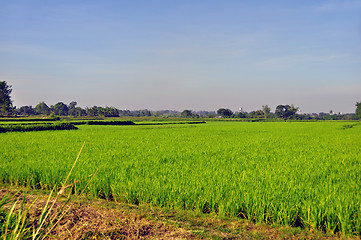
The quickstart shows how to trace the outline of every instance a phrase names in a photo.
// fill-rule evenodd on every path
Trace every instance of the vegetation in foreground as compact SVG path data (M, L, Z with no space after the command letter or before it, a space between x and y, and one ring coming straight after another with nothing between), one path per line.
M81 196L77 200L72 202L72 206L60 220L57 225L53 227L49 236L45 239L53 239L52 235L58 239L360 239L356 237L336 235L319 231L311 231L284 226L271 226L263 224L256 224L244 219L234 218L222 218L216 215L206 215L190 211L162 208L146 205L139 206L125 203L111 202L86 196ZM52 197L48 203L48 191L30 190L23 189L27 192L25 205L26 209L31 203L26 220L26 227L31 228L36 225L41 213L44 209L46 203L52 204L55 199ZM61 212L61 208L67 201L67 197L60 197L54 205L54 212ZM4 185L0 185L0 199L3 199L5 195L14 191L9 190L9 186ZM0 206L0 212L4 213L8 212L11 205L9 205L5 208ZM30 239L30 235L23 235L20 239ZM24 195L19 193L17 197L22 199Z
M79 142L86 140L87 146L74 173L74 179L80 179L96 169L101 169L86 193L102 198L139 205L146 205L169 208L177 210L188 210L209 215L244 218L256 223L262 223L291 226L333 233L360 235L361 207L360 174L361 148L358 140L361 132L361 125L357 123L335 122L326 122L302 123L290 122L266 123L214 122L200 125L193 125L127 126L98 126L80 125L78 131L10 133L5 133L0 136L1 149L0 178L2 182L15 185L23 185L38 189L49 189L63 179ZM73 191L77 193L82 186L80 182Z

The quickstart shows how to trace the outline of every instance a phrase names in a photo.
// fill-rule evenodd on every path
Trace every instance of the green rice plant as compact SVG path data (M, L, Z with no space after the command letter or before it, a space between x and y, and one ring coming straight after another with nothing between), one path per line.
M8 204L12 202L12 200L17 193L16 194L12 194L9 192L3 196L0 200L0 237L3 238L6 236L9 230L12 231L15 227L16 217L12 214L14 210L14 208L16 204L13 204L10 210L6 210L5 207ZM21 220L21 219L22 218L18 219Z
M8 213L5 212L6 218L3 223L2 232L3 233L1 237L5 240L8 239L12 240L13 239L25 239L30 238L29 229L30 229L27 225L27 215L32 206L35 203L33 202L25 209L26 193L23 199L19 198L13 203ZM5 202L10 202L9 198L15 197L15 195L4 196L5 200L6 198ZM15 209L20 201L18 210L16 212Z
M287 225L331 232L360 235L361 207L361 146L360 142L361 128L357 127L342 129L346 122L219 122L192 125L180 124L129 126L105 126L79 125L79 131L50 131L21 133L13 132L0 134L0 181L8 184L29 186L33 188L52 189L55 185L60 184L59 179L64 179L74 159L73 153L76 149L76 142L87 140L87 151L82 154L83 161L78 166L69 180L71 182L99 169L99 173L85 192L92 195L111 200L197 211L206 214L245 218L255 222L264 222L270 224ZM86 183L79 183L73 192L79 193Z

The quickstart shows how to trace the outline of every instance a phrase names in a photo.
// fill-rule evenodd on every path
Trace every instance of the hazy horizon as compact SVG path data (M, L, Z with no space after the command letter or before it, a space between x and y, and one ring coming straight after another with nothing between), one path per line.
M30 105L34 106L43 101L50 105L60 102L68 103L76 101L80 107L111 106L121 109L177 110L214 111L220 108L228 108L235 112L241 107L248 112L261 109L263 105L269 105L273 113L277 105L293 104L301 109L302 113L330 112L355 113L355 103L361 101L361 1L354 0L302 1L234 1L167 1L163 0L147 1L142 0L130 1L36 1L0 1L0 81L6 81L13 88L12 99L15 106Z

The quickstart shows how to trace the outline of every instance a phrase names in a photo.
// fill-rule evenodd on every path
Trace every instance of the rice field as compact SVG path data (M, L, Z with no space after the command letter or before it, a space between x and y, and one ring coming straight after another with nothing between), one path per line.
M74 171L73 179L81 179L100 169L88 189L87 194L109 199L137 204L147 204L178 209L186 209L224 216L244 218L257 222L295 226L332 232L361 235L361 123L339 122L208 122L207 124L185 125L102 126L80 125L75 131L9 132L0 134L0 182L9 184L30 186L34 188L50 188L64 179L72 165L84 141L86 145ZM82 189L86 182L78 184L78 189Z

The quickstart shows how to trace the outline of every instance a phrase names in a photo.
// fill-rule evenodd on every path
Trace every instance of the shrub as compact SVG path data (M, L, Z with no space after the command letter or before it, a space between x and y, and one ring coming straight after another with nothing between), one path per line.
M135 125L135 123L131 121L87 121L87 124L90 125Z
M22 131L20 132L27 131L34 131L53 130L72 130L79 129L72 124L68 123L57 123L53 124L49 123L50 124L41 124L17 125L12 125L14 124L4 125L0 126L0 133L3 132L17 132Z

